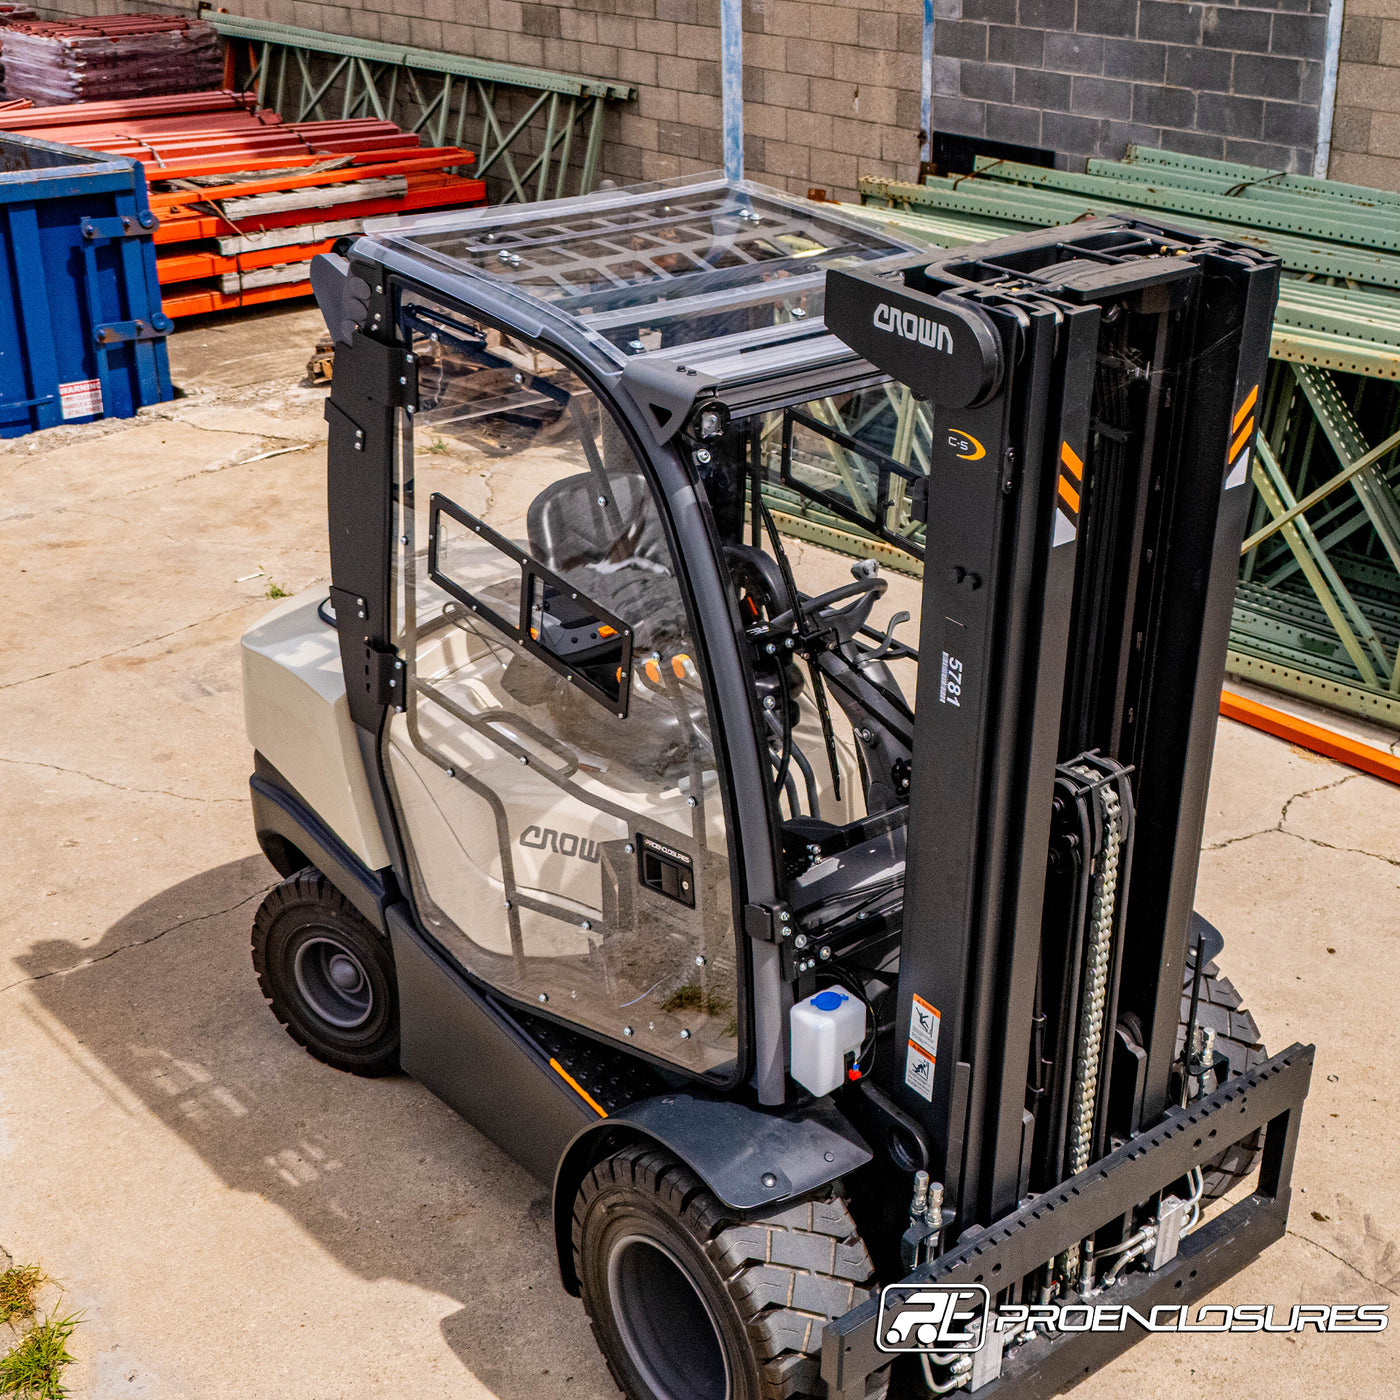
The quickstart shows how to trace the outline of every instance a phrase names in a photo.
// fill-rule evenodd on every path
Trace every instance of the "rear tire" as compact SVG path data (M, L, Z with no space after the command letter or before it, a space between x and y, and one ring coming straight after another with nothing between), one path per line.
M308 868L282 882L267 895L256 914L252 936L252 960L262 992L289 1034L315 1057L336 1068L365 1077L383 1076L398 1071L399 1023L395 970L390 946L323 875Z
M689 1168L665 1151L643 1143L626 1149L597 1164L581 1185L573 1212L573 1255L586 1313L614 1379L630 1400L792 1400L825 1394L819 1375L819 1351L824 1324L871 1296L875 1270L843 1200L835 1196L744 1214L725 1208ZM884 1383L870 1393L883 1396Z
M1231 1076L1237 1075L1269 1058L1252 1015L1243 1007L1240 995L1212 960L1204 963L1196 1024L1215 1030L1215 1052L1228 1056ZM1263 1135L1262 1129L1231 1146L1203 1167L1204 1199L1213 1200L1224 1195L1257 1169L1262 1153ZM1176 1050L1179 1058L1184 1046L1190 1012L1195 952L1190 950L1186 963Z

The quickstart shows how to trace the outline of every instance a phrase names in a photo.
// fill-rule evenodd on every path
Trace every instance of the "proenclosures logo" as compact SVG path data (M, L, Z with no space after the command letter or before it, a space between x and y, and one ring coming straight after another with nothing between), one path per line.
M1311 1328L1324 1333L1378 1333L1387 1329L1389 1304L1351 1304L1233 1305L1206 1303L1195 1306L1175 1304L1137 1308L1127 1303L1004 1304L992 1312L987 1288L978 1285L890 1285L882 1291L876 1344L884 1352L972 1353L980 1349L992 1331L1004 1334L1039 1332L1047 1334L1120 1333L1133 1326L1152 1333L1297 1333Z

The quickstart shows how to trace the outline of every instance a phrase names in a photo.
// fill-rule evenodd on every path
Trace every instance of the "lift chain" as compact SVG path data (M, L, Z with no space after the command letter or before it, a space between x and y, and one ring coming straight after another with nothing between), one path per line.
M1086 938L1086 959L1068 1128L1068 1171L1075 1176L1089 1165L1097 1101L1113 933L1116 921L1119 857L1122 843L1122 812L1117 788L1111 784L1100 784L1096 789L1103 822L1103 843L1095 878ZM1078 1279L1083 1248L1062 1255L1062 1267L1068 1283ZM1074 771L1093 782L1102 776L1084 767Z

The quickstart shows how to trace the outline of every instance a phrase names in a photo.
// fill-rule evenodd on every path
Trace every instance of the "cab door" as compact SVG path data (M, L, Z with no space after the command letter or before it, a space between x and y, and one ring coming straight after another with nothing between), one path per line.
M400 453L395 588L407 678L406 707L384 730L384 764L406 847L414 895L425 927L466 970L511 998L690 1070L725 1076L737 1059L739 1004L726 817L710 717L676 565L653 489L609 412L577 374L543 353L423 300L407 299L402 316L419 368L419 406Z

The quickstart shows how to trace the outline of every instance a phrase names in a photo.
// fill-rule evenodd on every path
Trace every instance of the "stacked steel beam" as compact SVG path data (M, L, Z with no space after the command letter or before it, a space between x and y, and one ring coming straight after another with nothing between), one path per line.
M863 215L946 248L1097 214L1144 214L1203 232L1255 243L1280 255L1285 271L1272 337L1270 374L1260 402L1252 473L1257 494L1236 602L1228 667L1233 674L1400 727L1400 194L1144 148L1130 148L1126 162L1090 161L1084 175L985 159L971 177L931 177L921 184L862 179Z
M92 100L132 98L163 93L215 88L222 79L222 53L217 34L209 24L183 16L127 14L55 21L13 18L6 21L3 46L6 94L49 104L68 104Z
M263 303L309 293L309 260L376 215L479 205L486 201L483 182L456 173L474 162L473 153L457 147L423 147L418 135L378 119L284 123L275 113L257 108L252 94L214 92L0 114L0 125L51 141L132 157L144 163L151 207L161 221L155 235L164 312L173 317Z

